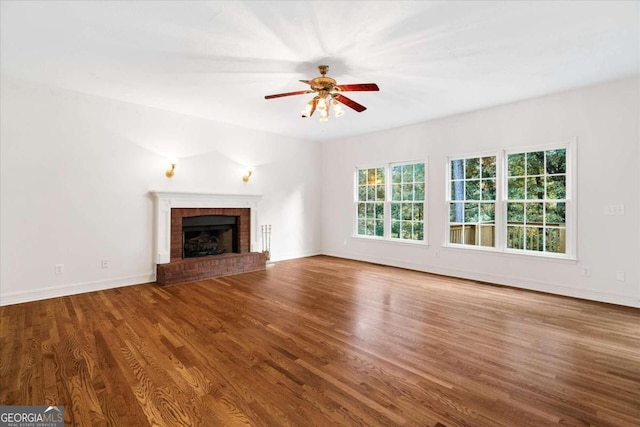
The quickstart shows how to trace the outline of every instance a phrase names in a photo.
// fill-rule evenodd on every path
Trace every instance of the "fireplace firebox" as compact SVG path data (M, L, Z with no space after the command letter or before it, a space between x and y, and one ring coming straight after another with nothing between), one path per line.
M201 257L220 255L230 253L239 253L238 244L238 217L225 215L200 215L202 216L182 217L182 235L182 259Z

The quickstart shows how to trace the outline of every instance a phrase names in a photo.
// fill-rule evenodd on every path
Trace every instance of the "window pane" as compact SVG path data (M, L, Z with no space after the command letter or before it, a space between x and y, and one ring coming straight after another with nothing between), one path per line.
M544 199L544 178L539 176L537 177L531 177L527 178L527 182L526 197L528 199L533 199L540 200Z
M535 223L542 224L543 222L543 203L526 203L526 220L527 224Z
M403 203L402 206L402 220L407 221L409 221L413 219L413 211L412 213L413 204L411 203Z
M403 222L402 225L402 233L401 237L404 239L411 239L412 233L412 223L410 222Z
M385 186L383 185L377 185L376 188L376 196L378 201L384 201L385 199Z
M372 219L367 219L366 222L366 235L375 235L375 221Z
M414 223L413 232L413 237L412 235L413 240L417 240L421 241L424 240L424 223L422 222L416 222Z
M451 199L454 200L464 200L464 181L455 180L457 181L451 181Z
M358 234L361 235L365 235L366 231L365 220L363 219L359 220L358 221Z
M395 201L400 201L401 199L401 185L399 184L393 184L392 187L392 200Z
M466 183L466 199L469 200L479 200L480 198L480 181L478 180L467 180Z
M540 175L544 174L544 151L534 152L527 153L526 157L527 169L527 175Z
M402 167L400 166L393 166L392 169L392 183L397 184L401 183L402 177Z
M566 208L565 203L562 202L558 203L552 202L545 204L546 208L546 225L550 225L565 224Z
M491 222L495 221L495 204L491 203L481 203L480 206L480 221L483 222Z
M496 157L494 156L492 157L484 157L481 159L482 165L482 178L496 178Z
M414 178L416 182L424 182L425 180L425 167L424 163L417 163L419 164L415 164L414 172L415 174Z
M491 247L495 246L495 227L492 225L481 225L480 241L480 245L483 246Z
M384 204L382 203L376 203L375 206L375 214L377 219L382 219L384 216Z
M566 180L565 176L561 175L562 176L547 176L547 199L566 199Z
M367 197L367 187L365 186L360 186L358 189L358 201L366 201Z
M417 201L422 201L424 200L425 190L425 184L423 183L416 183L414 189L414 199Z
M375 235L381 237L385 236L384 235L384 222L381 220L377 220L376 223Z
M408 182L412 182L414 181L413 172L414 166L412 165L404 165L403 167L402 165L403 175L403 182L407 183Z
M507 247L517 249L524 249L524 227L520 226L507 226Z
M546 228L546 246L545 248L547 252L558 253L565 253L565 242L566 234L564 228Z
M477 203L466 203L465 206L465 216L464 214L465 223L473 223L478 222L479 214L479 204Z
M366 206L366 217L369 218L373 218L375 213L375 204L371 203L367 203Z
M476 225L467 225L465 224L463 228L463 240L464 244L471 245L476 245L478 244L476 231L477 227Z
M376 199L376 189L375 185L371 186L367 186L367 200L370 201L375 201Z
M367 181L367 171L365 170L359 170L358 173L358 185L365 185Z
M391 223L391 237L394 238L400 238L400 221L394 220L392 220Z
M450 222L453 223L463 223L464 203L451 203L450 206Z
M470 159L465 159L465 178L468 179L480 178L480 158L474 158Z
M524 223L524 203L507 203L507 219L508 223Z
M384 177L384 168L377 168L376 171L376 184L383 184L383 186L385 182Z
M366 211L365 203L358 203L358 218L363 218L365 217Z
M557 150L550 150L546 151L546 170L548 174L562 174L566 173L566 149L561 149Z
M457 159L459 160L452 160L451 163L451 179L464 179L464 164L462 159Z
M450 225L449 242L451 243L462 244L462 225Z
M508 199L515 200L519 200L524 199L525 193L525 188L524 190L525 182L525 178L508 178Z
M519 154L513 154L508 156L508 176L512 177L519 176L525 176L525 156L524 152Z
M482 182L482 200L495 200L496 198L496 183L495 179L483 179Z
M402 192L403 200L408 201L414 200L413 199L413 184L403 184L402 187Z
M415 203L413 207L413 219L417 221L423 221L424 219L424 205L421 203Z
M544 249L543 243L544 235L544 229L541 227L526 227L526 249L536 251L543 251Z
M368 169L367 172L368 173L367 184L371 185L375 184L376 180L375 171L375 169Z
M399 220L400 218L400 212L401 212L399 203L392 203L391 206L391 219L394 220Z

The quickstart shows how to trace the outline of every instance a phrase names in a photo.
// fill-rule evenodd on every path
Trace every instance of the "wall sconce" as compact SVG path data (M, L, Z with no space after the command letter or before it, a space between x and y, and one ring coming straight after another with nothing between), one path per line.
M255 168L251 167L247 169L247 171L246 175L243 176L242 179L243 182L247 183L252 175L254 169Z
M176 164L176 160L171 160L171 169L166 170L165 174L167 178L171 178L174 176Z

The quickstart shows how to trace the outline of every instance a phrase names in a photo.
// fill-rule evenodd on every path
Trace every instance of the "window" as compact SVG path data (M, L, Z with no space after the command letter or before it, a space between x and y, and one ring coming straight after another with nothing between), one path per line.
M402 241L425 242L425 224L424 220L426 184L425 171L425 162L418 163L396 163L380 167L368 168L357 168L356 173L357 188L356 193L357 214L356 219L356 235ZM388 175L391 179L387 180Z
M449 243L495 247L496 180L496 156L464 158L450 160Z
M511 249L555 253L566 253L567 156L566 149L555 149L543 151L533 151L521 153L507 154L507 231L506 246Z
M385 185L385 167L362 169L357 170L358 177L357 200L357 234L364 236L373 236L384 237L384 207L386 190Z
M415 164L397 164L391 166L391 176L392 180L391 189L391 203L390 201L391 213L390 217L391 223L391 239L398 239L420 241L424 241L424 211L425 189L425 167L424 163L417 163Z
M448 244L489 248L504 251L565 257L572 257L575 246L574 204L571 199L574 168L571 167L572 155L572 144L567 143L546 147L538 147L531 149L516 149L482 156L450 158L448 166L448 201L449 207Z

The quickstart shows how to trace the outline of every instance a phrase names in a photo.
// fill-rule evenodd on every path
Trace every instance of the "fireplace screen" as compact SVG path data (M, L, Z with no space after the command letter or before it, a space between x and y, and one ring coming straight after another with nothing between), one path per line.
M237 216L211 215L204 216L186 217L182 219L183 243L183 258L188 258L221 255L227 253L238 253L237 222Z

